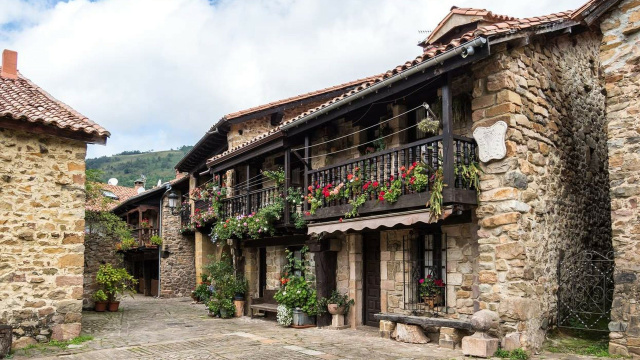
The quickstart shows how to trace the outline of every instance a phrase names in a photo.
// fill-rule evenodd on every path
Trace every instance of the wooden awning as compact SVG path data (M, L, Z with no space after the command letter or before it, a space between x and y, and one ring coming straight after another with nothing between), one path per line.
M388 214L383 214L365 217L359 217L351 219L346 219L327 222L311 223L307 225L309 235L325 233L330 234L336 232L361 231L366 229L373 230L381 228L391 228L397 226L409 226L417 224L425 224L434 223L440 220L444 220L452 214L452 207L444 208L442 216L438 219L431 219L431 212L427 209L410 211L398 213L392 215Z

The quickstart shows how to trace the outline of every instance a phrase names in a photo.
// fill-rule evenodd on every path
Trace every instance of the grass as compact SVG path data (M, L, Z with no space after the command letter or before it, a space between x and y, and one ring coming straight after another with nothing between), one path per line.
M495 357L508 359L515 360L527 360L529 356L528 355L523 349L518 348L511 351L508 351L503 349L499 349L495 352L493 356Z
M543 345L543 349L552 353L562 353L600 357L611 357L608 350L608 341L609 343L608 333L604 332L591 332L576 330L557 330L549 333L547 340Z
M27 346L12 353L11 356L15 353L22 352L23 355L29 355L30 350L38 350L43 353L52 348L66 349L70 345L78 345L83 343L95 339L91 336L87 335L81 335L70 340L64 341L60 341L52 340L47 343L39 344L32 344Z

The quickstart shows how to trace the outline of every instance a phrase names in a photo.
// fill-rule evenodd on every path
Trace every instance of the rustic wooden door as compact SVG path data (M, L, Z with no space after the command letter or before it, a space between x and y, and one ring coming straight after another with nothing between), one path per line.
M380 301L380 295L381 291L380 286L381 282L380 277L380 240L379 233L367 233L363 235L363 291L364 295L363 318L364 325L379 327L379 321L374 318L374 314L379 313L381 308Z

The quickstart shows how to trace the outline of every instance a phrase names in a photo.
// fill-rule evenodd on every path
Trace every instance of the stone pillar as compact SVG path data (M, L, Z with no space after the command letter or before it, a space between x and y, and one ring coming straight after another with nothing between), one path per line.
M362 291L363 271L362 238L361 234L347 234L347 240L349 252L349 297L355 300L355 303L348 315L349 319L349 325L354 329L363 322L362 316L363 306L363 295Z
M640 90L640 72L638 68L640 41L640 2L625 0L620 2L607 14L603 16L600 26L603 34L603 39L600 51L600 59L606 84L606 113L608 125L608 145L611 206L612 240L615 253L614 298L611 313L609 352L613 355L640 357L640 307L638 303L640 296L638 260L640 256L640 221L637 207L640 197L640 144L638 140L638 99L637 95Z
M203 270L203 266L209 262L209 255L215 255L217 250L215 245L210 241L208 234L204 234L196 230L195 237L195 268L196 284L199 284L201 281L201 275Z
M193 237L190 235L184 235L180 233L181 221L181 214L173 215L168 205L168 197L163 200L161 237L163 241L161 248L164 254L160 261L160 295L163 297L188 297L196 285L195 272L195 246Z

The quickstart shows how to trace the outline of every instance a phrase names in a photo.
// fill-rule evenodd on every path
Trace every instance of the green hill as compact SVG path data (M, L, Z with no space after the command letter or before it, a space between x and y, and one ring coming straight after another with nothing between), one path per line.
M159 151L155 152L125 151L119 154L91 159L86 159L86 165L87 169L97 169L103 171L102 181L107 182L109 178L114 178L118 179L118 185L123 186L133 187L133 182L143 174L147 177L147 188L156 185L159 179L165 182L175 178L175 172L174 167L193 146L183 146L176 150Z

